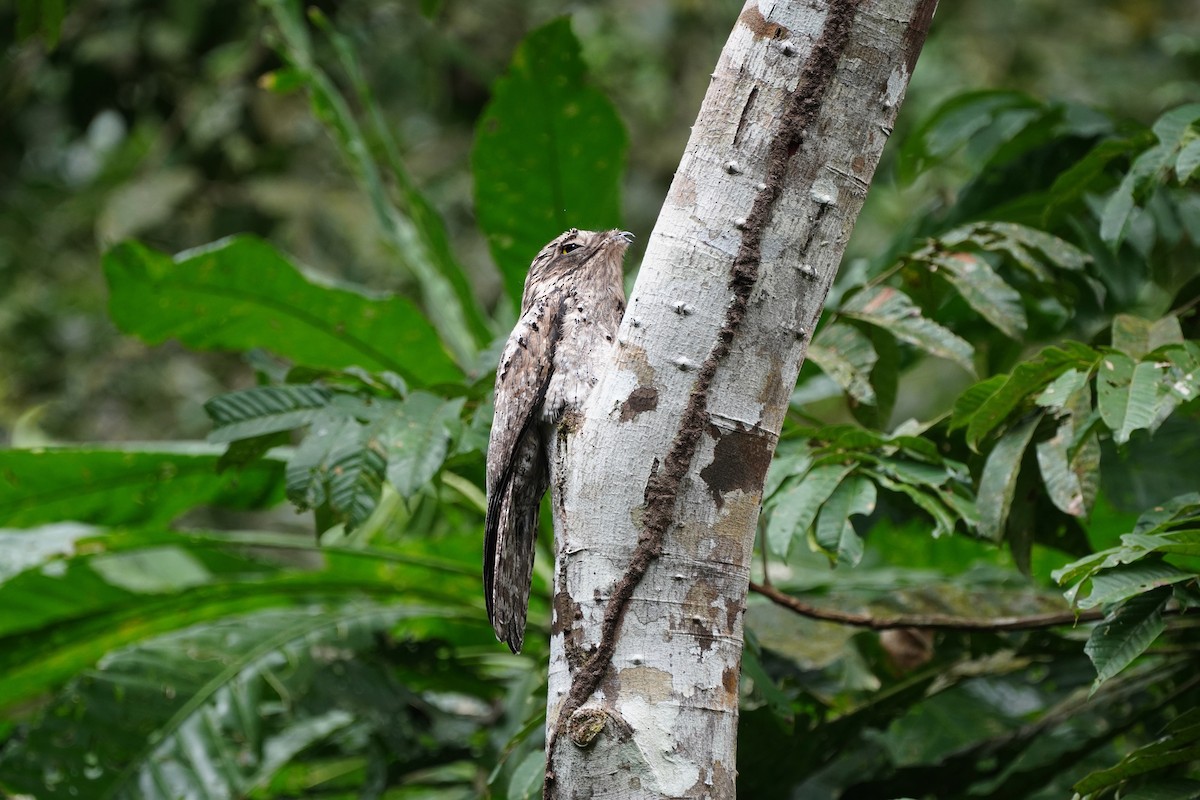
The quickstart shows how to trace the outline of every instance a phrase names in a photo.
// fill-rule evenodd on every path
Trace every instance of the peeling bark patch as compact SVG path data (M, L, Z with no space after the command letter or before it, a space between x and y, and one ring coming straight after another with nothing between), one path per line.
M791 156L797 152L804 133L814 125L847 43L860 0L831 0L823 27L773 135L766 160L767 173L744 226L739 250L732 264L728 285L733 295L711 351L698 370L679 427L660 466L656 460L644 492L644 524L626 572L615 585L605 609L598 646L574 677L547 742L547 770L543 787L544 798L553 798L556 778L553 767L558 735L571 715L593 694L610 668L621 624L631 596L651 565L661 554L665 535L675 521L677 500L708 421L707 399L719 363L728 355L733 341L742 324L759 271L763 236L783 187ZM761 12L751 5L739 18L759 35Z
M739 16L739 21L750 29L755 39L777 39L786 38L790 32L788 28L765 19L757 5L748 5Z
M656 409L658 404L658 391L653 386L638 386L624 402L621 407L620 422L628 422L636 418L639 414Z
M700 471L700 477L708 487L718 509L723 507L725 494L740 488L745 494L753 494L760 491L771 460L772 442L766 435L752 431L722 431L714 426L710 426L710 431L715 431L717 440L714 450L713 461Z
M727 694L733 696L737 694L740 675L740 668L726 668L722 674L722 685Z

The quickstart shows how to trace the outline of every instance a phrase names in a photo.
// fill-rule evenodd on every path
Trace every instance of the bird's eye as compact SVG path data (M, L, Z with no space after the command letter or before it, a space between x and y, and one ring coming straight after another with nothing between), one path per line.
M562 245L560 249L561 254L566 254L578 249L582 246L577 243L571 242Z

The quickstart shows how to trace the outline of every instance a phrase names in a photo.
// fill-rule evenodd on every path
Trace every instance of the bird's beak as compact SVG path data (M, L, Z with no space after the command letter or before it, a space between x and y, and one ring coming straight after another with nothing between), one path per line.
M635 238L634 233L627 231L619 231L613 238L622 238L627 245L634 243Z

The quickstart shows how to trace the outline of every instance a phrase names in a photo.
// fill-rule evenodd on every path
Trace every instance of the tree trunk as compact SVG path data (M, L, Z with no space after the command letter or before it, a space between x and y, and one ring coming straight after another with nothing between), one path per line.
M730 35L648 247L609 365L580 415L561 424L552 457L556 559L549 685L546 797L733 797L743 611L763 483L803 357L925 37L937 0L833 0L771 3L749 0Z

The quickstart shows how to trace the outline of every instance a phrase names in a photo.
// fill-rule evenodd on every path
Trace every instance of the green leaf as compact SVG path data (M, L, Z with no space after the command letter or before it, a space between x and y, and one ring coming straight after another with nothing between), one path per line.
M1126 793L1122 793L1121 800L1194 800L1200 796L1200 781L1177 778L1164 778L1158 780L1154 780Z
M1036 400L1037 405L1053 409L1062 408L1077 391L1087 384L1091 373L1072 368L1064 372L1048 385Z
M980 479L978 494L978 504L981 536L998 542L1003 538L1017 483L1023 456L1041 416L1040 414L1026 419L1002 436L989 454Z
M514 770L509 783L507 797L517 800L531 800L541 796L545 773L545 753L540 750L534 750L527 754Z
M1195 725L1194 719L1190 719L1191 726L1179 731L1174 724L1168 726L1168 735L1159 740L1136 749L1126 755L1118 765L1108 769L1094 772L1074 785L1074 789L1082 794L1098 792L1134 777L1180 765L1191 765L1200 758L1200 726ZM1180 719L1188 718L1191 713L1185 713ZM1193 800L1195 795L1183 795ZM1173 788L1177 791L1179 787L1177 783Z
M475 182L476 213L512 301L519 301L530 261L546 243L570 227L599 230L617 226L620 220L619 193L627 141L622 124L606 97L587 82L579 44L564 17L531 32L516 50L507 73L493 85L493 96L478 122L471 161Z
M1189 130L1193 124L1200 120L1200 103L1191 103L1170 110L1161 115L1152 128L1154 133L1162 144L1176 150L1181 147L1184 142L1194 138L1195 133Z
M301 606L327 599L343 601L350 595L391 599L401 595L410 603L437 603L477 618L477 571L426 558L418 559L366 550L321 549L298 542L295 536L223 534L219 537L186 535L147 529L78 539L66 558L54 558L0 581L0 608L22 611L0 615L0 713L30 700L120 648L153 636L206 621L267 608ZM0 547L26 549L20 541L0 538ZM480 641L486 641L486 622L477 624ZM9 554L0 551L0 564L12 560Z
M301 509L317 508L327 504L333 513L332 521L345 523L347 530L355 528L368 518L379 500L386 463L386 456L374 428L335 413L326 412L313 422L308 435L296 451L287 467L287 495Z
M950 430L956 430L969 424L973 418L990 398L994 396L1008 381L1009 375L998 374L992 376L969 387L956 399L951 417Z
M333 392L321 386L309 385L261 386L220 395L205 403L205 410L215 426L208 438L214 442L229 442L302 427L317 419L333 397Z
M282 499L283 463L275 459L263 460L240 472L218 474L219 449L201 444L180 447L178 452L80 448L21 450L0 450L0 527L29 527L68 519L103 526L165 524L191 508L208 505L233 509L256 509L270 507Z
M1134 563L1116 566L1094 575L1091 580L1091 591L1077 603L1079 608L1086 609L1121 601L1157 588L1195 579L1196 574L1157 560L1145 560Z
M996 327L1011 338L1020 339L1026 329L1027 322L1020 294L1003 280L983 258L967 253L957 252L935 257L932 262L969 305Z
M975 163L985 163L989 156L1042 114L1042 106L1029 96L1016 92L987 90L956 95L938 108L904 141L898 162L900 179L908 183L922 172L941 162L979 137L982 145L973 152ZM988 137L988 131L1000 132Z
M841 562L853 567L860 562L863 554L863 542L854 529L849 517L857 515L862 516L873 514L876 501L876 491L874 483L862 476L854 476L840 482L821 508L815 527L815 542L828 555L834 564Z
M205 797L244 797L314 745L346 736L361 736L386 718L389 735L436 764L428 723L429 707L415 706L410 694L394 680L378 681L370 670L356 669L353 659L369 655L379 638L449 614L403 606L381 606L360 601L263 611L194 626L108 655L100 666L84 673L3 757L6 785L49 799L63 797L164 798L190 796L201 786Z
M1114 317L1112 325L1112 347L1135 359L1140 359L1152 351L1169 344L1182 344L1184 340L1178 317L1168 316L1154 321L1127 314L1119 314Z
M942 326L922 316L921 311L907 295L891 287L880 286L865 289L844 302L839 310L840 314L880 327L898 338L937 356L949 359L957 363L969 372L974 373L973 357L974 351L970 344Z
M1093 631L1084 649L1097 671L1097 676L1092 687L1093 692L1106 681L1117 674L1131 663L1151 645L1164 630L1162 611L1171 594L1170 587L1162 587L1131 598L1112 611Z
M878 358L869 338L856 328L850 325L835 323L821 328L809 346L806 357L818 365L828 376L834 380L857 402L873 406L876 400L875 391L870 382L870 376Z
M420 289L422 303L429 319L462 366L474 363L479 343L488 339L488 329L462 269L452 254L441 218L415 185L400 157L398 147L365 78L355 45L333 28L321 12L310 6L307 20L296 0L264 0L263 4L275 20L279 36L271 38L278 52L289 64L289 79L307 89L315 116L325 125L362 186L385 242L401 266L412 275ZM358 102L371 119L366 131L352 112L350 104L323 68L323 57L315 56L308 24L313 23L329 37L358 94ZM381 151L390 176L375 157ZM394 196L388 187L394 181L399 191ZM405 208L397 208L393 196L400 200Z
M1162 371L1154 362L1140 362L1135 364L1132 359L1121 353L1109 353L1102 359L1098 374L1098 408L1105 423L1113 432L1114 441L1118 444L1125 444L1134 430L1154 428L1160 407L1160 395L1167 395Z
M360 366L373 371L392 370L417 386L461 382L463 375L442 346L435 332L412 303L400 297L373 297L309 280L270 243L243 235L181 254L174 259L135 243L125 243L107 252L103 261L110 292L110 314L121 329L154 344L174 338L195 349L244 350L260 347L305 366L333 369Z
M445 460L449 449L452 428L458 421L464 402L462 398L448 401L434 395L414 391L401 406L400 412L384 421L378 437L387 461L387 479L405 499L410 498L433 479Z
M1200 166L1200 138L1192 140L1181 149L1175 164L1176 178L1182 184L1189 182Z
M815 519L820 508L846 476L854 469L853 465L833 464L819 465L811 469L797 482L780 493L767 527L767 540L771 551L785 559L796 538L804 535Z

